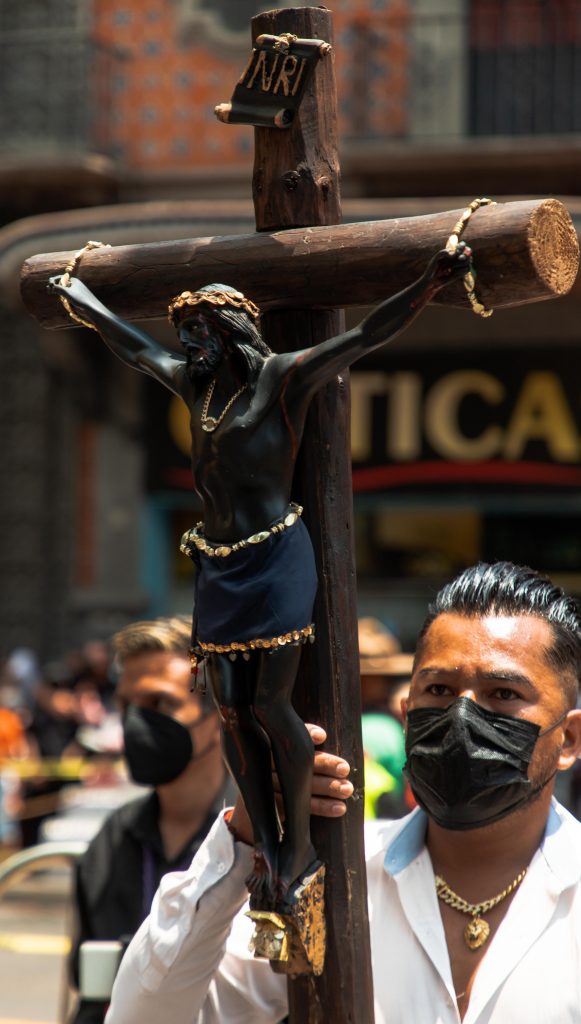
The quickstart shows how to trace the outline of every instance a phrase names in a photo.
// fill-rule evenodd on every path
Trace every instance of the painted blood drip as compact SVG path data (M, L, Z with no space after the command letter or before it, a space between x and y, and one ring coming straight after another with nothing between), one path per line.
M240 773L243 777L246 773L247 767L246 759L240 741L238 733L239 722L237 713L234 708L230 708L224 705L220 705L219 710L223 729L232 736L240 759Z
M293 460L296 459L298 448L296 433L289 418L285 401L285 395L292 370L290 370L286 377L280 393L280 404L283 417L286 426L291 440L291 456Z

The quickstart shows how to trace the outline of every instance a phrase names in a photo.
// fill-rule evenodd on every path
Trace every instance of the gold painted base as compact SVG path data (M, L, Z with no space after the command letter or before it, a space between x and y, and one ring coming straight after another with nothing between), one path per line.
M256 957L263 957L269 960L274 971L294 976L309 974L321 975L324 965L326 938L324 907L324 887L325 865L319 864L314 866L299 881L287 897L284 913L262 910L251 910L246 913L256 925L250 946Z

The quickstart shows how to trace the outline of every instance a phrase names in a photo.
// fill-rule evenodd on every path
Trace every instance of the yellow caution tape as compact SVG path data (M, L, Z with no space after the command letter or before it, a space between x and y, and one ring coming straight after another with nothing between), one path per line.
M69 757L65 758L32 758L14 759L6 758L0 759L0 774L5 773L15 775L22 779L27 779L39 777L45 779L79 780L94 773L100 767L98 762L78 757ZM114 755L114 759L118 760L118 755Z
M71 939L65 935L49 935L22 933L9 934L3 933L0 937L0 950L22 954L45 955L64 955L69 953L71 946Z

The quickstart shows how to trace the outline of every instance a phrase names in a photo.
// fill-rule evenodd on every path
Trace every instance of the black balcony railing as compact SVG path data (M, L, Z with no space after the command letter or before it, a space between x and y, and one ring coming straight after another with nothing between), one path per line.
M71 154L94 152L108 154L111 149L111 84L119 57L93 41L84 32L69 28L53 29L34 29L0 32L0 135L3 155L53 151Z
M355 16L345 35L344 68L339 67L340 96L344 130L350 139L411 138L571 133L581 131L581 1L575 0L442 0L432 3L426 0L388 5L372 19L359 19Z
M475 135L568 133L581 131L581 4L575 0L476 0L472 5L469 45L469 89L468 132Z

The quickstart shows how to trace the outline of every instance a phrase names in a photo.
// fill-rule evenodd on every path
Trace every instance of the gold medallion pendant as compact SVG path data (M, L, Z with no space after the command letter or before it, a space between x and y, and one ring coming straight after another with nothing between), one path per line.
M488 923L482 918L475 916L468 924L464 931L464 939L469 949L475 950L484 945L488 938L490 933L490 928Z
M208 415L210 403L213 397L216 381L215 377L211 381L207 388L200 419L202 430L209 433L214 432L221 423L232 406L239 396L248 388L247 382L239 388L227 403L221 413L218 417L213 417Z
M472 918L466 927L463 934L464 940L468 948L473 951L482 947L488 939L490 934L490 925L479 915L490 910L501 902L520 885L526 874L526 867L504 890L494 897L475 904L469 902L453 891L442 876L435 874L435 885L438 898L448 905L464 914L470 914Z

